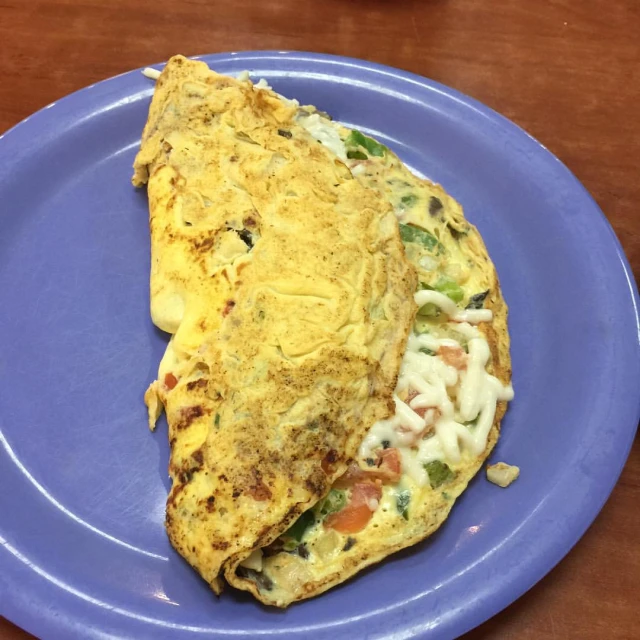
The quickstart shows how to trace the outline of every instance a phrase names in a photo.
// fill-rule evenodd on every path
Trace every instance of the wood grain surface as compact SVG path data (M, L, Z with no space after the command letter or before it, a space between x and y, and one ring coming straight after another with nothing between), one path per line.
M418 73L473 96L518 123L564 161L595 198L617 233L638 279L640 275L640 5L637 0L493 0L324 0L320 3L303 0L157 0L148 3L117 0L0 0L0 133L52 101L93 82L133 68L161 61L178 52L186 55L250 49L307 50L359 57ZM640 637L640 540L640 443L638 439L612 497L582 540L548 576L510 607L464 637L468 640L487 638L606 640ZM14 640L32 637L0 618L0 637Z

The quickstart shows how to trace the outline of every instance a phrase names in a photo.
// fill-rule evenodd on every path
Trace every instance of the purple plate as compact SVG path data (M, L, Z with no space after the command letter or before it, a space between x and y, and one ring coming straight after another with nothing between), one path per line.
M474 100L421 77L357 60L313 54L262 52L206 56L205 60L222 73L247 70L270 81L277 91L328 111L339 120L374 134L411 166L442 185L464 205L468 218L480 228L499 273L509 307L516 397L503 423L503 436L494 457L522 467L521 478L505 492L478 476L437 535L320 597L283 611L268 610L243 593L226 592L219 600L169 545L163 529L168 453L165 427L152 436L147 429L142 393L154 375L167 338L152 327L148 311L149 248L146 194L130 187L131 168L152 92L153 83L136 71L97 84L50 105L5 134L0 141L0 488L0 613L35 634L47 638L311 637L315 638L390 637L449 638L465 632L509 604L542 577L566 554L599 512L622 469L638 423L640 364L636 286L624 255L608 223L584 188L554 156L519 128Z

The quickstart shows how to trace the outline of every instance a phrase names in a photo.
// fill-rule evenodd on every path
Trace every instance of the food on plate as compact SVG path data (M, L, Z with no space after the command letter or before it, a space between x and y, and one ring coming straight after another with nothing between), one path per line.
M454 503L483 464L496 443L507 402L513 398L506 306L493 265L478 231L465 220L460 205L439 186L414 176L385 145L360 132L342 127L311 109L302 109L297 119L324 145L329 146L361 184L385 197L394 207L406 253L418 272L419 282L414 297L419 309L405 352L394 397L396 414L372 424L347 472L335 482L330 492L267 548L255 553L251 569L238 568L255 595L265 603L282 606L320 593L395 552L418 542L432 534L446 519Z
M520 471L519 467L502 462L498 462L487 466L486 471L487 480L503 488L507 487L515 481L519 477Z
M133 184L148 187L151 243L151 314L154 324L171 335L158 375L145 394L152 429L164 408L169 425L171 489L166 507L166 528L172 544L219 594L225 581L261 596L277 578L275 569L262 573L262 550L299 523L319 501L326 503L332 484L346 473L371 425L394 415L393 391L415 314L416 271L405 255L392 206L386 196L357 178L329 144L320 144L299 116L298 105L250 82L217 75L203 63L176 56L169 62L158 79L134 168Z
M445 521L453 505L494 448L508 401L513 398L506 306L493 265L477 229L465 220L461 207L443 188L415 175L380 141L331 121L326 114L275 94L264 81L252 86L246 74L237 79L216 75L203 65L176 56L160 76L136 164L134 184L149 182L152 246L152 318L159 327L173 334L157 378L145 395L153 425L163 406L168 414L173 485L167 505L167 529L173 544L219 593L223 578L269 605L282 606L317 595L394 552L427 538ZM515 472L498 468L498 478L509 479Z

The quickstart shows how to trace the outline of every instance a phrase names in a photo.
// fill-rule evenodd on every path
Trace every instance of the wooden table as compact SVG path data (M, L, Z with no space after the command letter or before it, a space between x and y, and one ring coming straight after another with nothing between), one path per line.
M156 0L152 2L81 0L4 0L0 5L1 78L0 89L0 132L57 98L103 78L165 59L177 52L187 55L249 49L308 50L359 57L411 71L449 85L482 101L522 126L565 162L596 199L616 231L631 262L636 279L640 279L640 182L638 170L640 155L640 6L636 0L554 0L483 2L476 0L234 0ZM613 495L589 531L561 564L520 600L464 638L471 640L486 638L606 640L639 637L640 559L640 444L638 440ZM0 637L14 640L32 637L0 618Z

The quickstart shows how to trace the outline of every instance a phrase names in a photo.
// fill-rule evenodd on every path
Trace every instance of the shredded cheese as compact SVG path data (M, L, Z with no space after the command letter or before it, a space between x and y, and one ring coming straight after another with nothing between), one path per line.
M419 485L424 486L429 480L423 465L435 460L447 461L454 464L460 461L464 449L477 456L486 448L488 435L494 420L497 402L514 398L511 385L505 386L486 370L490 355L488 343L478 330L466 323L460 325L469 339L467 344L468 354L460 370L447 363L438 352L443 347L462 349L462 344L451 338L440 338L427 334L410 336L402 364L394 398L396 411L392 418L374 423L360 447L359 455L365 459L375 456L373 452L383 446L397 447L401 454L403 470ZM410 397L409 402L403 401L401 397Z
M309 115L305 115L297 119L297 122L305 128L311 135L315 139L320 142L336 155L340 160L345 161L347 160L345 144L341 139L336 126L331 121L321 117L316 113Z
M493 318L492 311L487 309L468 309L462 310L458 308L455 302L442 293L430 290L420 290L414 296L415 302L420 306L430 303L435 304L455 322L464 322L472 324L476 324L482 322L490 322Z

